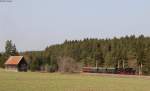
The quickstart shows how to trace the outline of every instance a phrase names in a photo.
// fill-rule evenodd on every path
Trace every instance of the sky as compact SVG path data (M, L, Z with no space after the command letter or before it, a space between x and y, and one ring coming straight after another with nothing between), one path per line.
M0 2L0 51L4 51L5 45L5 40L11 40L15 43L18 51L20 51L42 50L46 47L55 44L63 43L66 40L73 40L77 39L78 40L89 37L90 38L109 38L118 37L135 34L137 36L143 34L146 36L150 36L150 0L12 0L12 2Z

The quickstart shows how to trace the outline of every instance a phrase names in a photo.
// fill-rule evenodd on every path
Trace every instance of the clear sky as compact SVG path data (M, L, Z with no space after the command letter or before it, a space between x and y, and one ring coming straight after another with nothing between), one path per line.
M143 34L146 36L150 36L150 0L12 0L12 2L0 2L0 51L4 51L4 45L6 40L12 40L16 44L18 51L41 50L45 48L45 47L53 44L62 43L64 40L81 39L89 37L92 38L111 38L115 36L117 37L134 34L137 35Z

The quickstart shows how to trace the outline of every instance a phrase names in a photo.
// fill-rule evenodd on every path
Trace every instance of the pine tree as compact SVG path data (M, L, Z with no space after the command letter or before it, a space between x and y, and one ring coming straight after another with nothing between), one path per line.
M10 56L14 56L18 55L18 54L15 44L13 44L11 40L7 40L6 42L5 49L5 55L9 57Z

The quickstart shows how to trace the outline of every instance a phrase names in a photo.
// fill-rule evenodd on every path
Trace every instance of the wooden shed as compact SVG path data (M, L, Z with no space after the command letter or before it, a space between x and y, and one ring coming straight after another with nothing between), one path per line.
M27 63L24 58L23 56L10 56L6 62L5 63L5 69L10 71L14 71L17 72L22 71L26 72L28 67Z

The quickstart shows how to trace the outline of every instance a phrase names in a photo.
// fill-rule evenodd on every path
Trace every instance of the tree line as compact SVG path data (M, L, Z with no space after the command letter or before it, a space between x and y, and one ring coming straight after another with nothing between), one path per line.
M132 68L136 69L138 75L139 74L143 74L147 75L150 74L150 37L146 37L143 35L141 35L137 37L134 35L130 35L132 36L128 36L117 38L116 37L109 39L111 38L105 39L88 38L81 40L67 40L63 43L49 46L42 51L33 51L23 52L19 54L23 55L27 61L29 65L29 69L32 71L46 71L50 72L61 71L68 71L72 72L83 67L95 67L116 68ZM0 58L0 66L3 67L3 59L6 59L9 55L13 55L10 53L6 51L10 48L9 47L4 49L6 49L5 53L1 53ZM12 50L16 50L13 44L11 47L14 47ZM18 55L18 51L15 51L16 55ZM8 44L6 41L6 46L8 46Z

